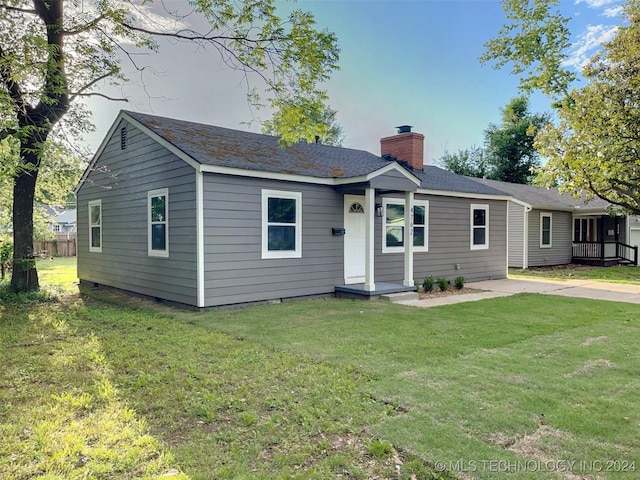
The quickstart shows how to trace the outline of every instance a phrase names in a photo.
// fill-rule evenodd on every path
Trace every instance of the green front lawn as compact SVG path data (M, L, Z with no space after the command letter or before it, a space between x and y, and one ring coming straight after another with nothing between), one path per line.
M0 305L0 478L133 478L183 472L170 478L376 478L437 479L442 466L464 478L638 478L640 452L636 437L640 422L638 366L640 362L640 306L548 296L524 295L423 310L385 303L330 299L296 302L199 314L150 304L103 291L93 291L82 299L70 296L43 305Z
M557 280L569 280L573 279L584 280L592 280L608 282L623 283L640 284L640 267L628 266L599 267L576 266L567 268L563 267L559 268L534 268L525 270L512 268L509 269L509 277L518 278L537 278Z

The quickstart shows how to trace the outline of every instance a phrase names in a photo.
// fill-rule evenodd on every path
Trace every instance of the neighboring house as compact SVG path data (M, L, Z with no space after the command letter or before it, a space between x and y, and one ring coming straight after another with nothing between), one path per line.
M44 212L48 221L48 229L56 233L63 233L76 232L77 222L75 209L67 209L59 207L43 206Z
M51 228L54 232L59 233L67 233L76 232L77 224L76 214L76 210L63 210L57 215L56 215L51 223Z
M637 251L629 241L628 217L620 215L612 216L607 213L608 203L596 197L588 202L565 193L560 193L557 188L548 188L475 178L475 181L502 191L513 197L509 202L509 218L508 263L510 267L523 268L558 265L572 263L583 263L606 266L621 263L637 263Z
M371 296L390 291L413 290L415 281L429 275L453 278L463 275L467 281L506 277L507 195L493 188L433 166L423 166L423 136L403 127L398 134L381 140L381 156L358 150L306 143L280 149L277 138L189 122L124 111L119 114L76 188L78 211L78 275L82 283L110 286L160 299L198 307L212 307L317 295L354 293Z

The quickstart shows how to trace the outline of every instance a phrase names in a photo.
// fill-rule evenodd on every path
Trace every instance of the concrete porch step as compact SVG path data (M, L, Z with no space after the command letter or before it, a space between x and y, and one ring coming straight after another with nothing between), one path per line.
M397 303L409 301L414 301L419 299L419 294L415 291L411 292L404 292L384 294L379 297L383 300L388 301L392 303Z

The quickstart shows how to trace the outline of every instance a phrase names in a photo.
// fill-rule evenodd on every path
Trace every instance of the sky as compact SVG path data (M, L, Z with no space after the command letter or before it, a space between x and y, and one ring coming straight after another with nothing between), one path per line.
M505 21L500 2L496 0L300 0L295 4L277 1L282 14L293 8L313 12L319 27L336 33L340 49L340 68L326 85L330 106L337 111L337 118L346 136L343 146L380 154L379 138L395 134L397 125L413 125L413 131L425 134L425 163L435 163L445 153L483 144L483 132L491 123L500 124L500 109L518 94L518 78L512 75L509 69L495 70L489 65L482 66L478 59L484 52L484 44L496 35ZM96 149L121 108L242 130L260 132L260 120L269 120L270 112L253 110L246 102L246 89L241 75L225 67L214 50L202 51L188 44L162 44L159 53L144 59L150 68L144 72L144 87L137 73L130 73L131 82L115 93L129 97L129 104L92 99L89 103L97 130L86 138L89 145ZM569 25L573 38L571 65L577 68L595 51L603 40L609 39L621 21L620 0L560 0L562 14L572 19ZM549 100L540 94L531 96L531 110L536 113L551 111ZM179 0L163 0L168 5Z

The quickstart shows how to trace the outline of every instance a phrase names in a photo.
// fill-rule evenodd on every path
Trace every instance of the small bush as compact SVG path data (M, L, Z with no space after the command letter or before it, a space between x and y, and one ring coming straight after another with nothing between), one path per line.
M440 289L440 291L445 291L447 290L449 286L449 282L446 278L442 277L438 277L436 281Z
M16 292L11 286L9 281L2 281L0 284L0 304L29 304L34 303L55 301L57 298L55 294L49 291L40 289L40 290L21 292Z
M431 292L433 291L435 282L432 276L426 276L423 281L423 288L424 292Z
M380 459L389 457L393 452L393 447L387 442L383 440L374 440L367 446L368 453L375 457Z
M463 288L464 286L465 280L464 276L459 276L455 278L454 283L455 288L459 290Z

